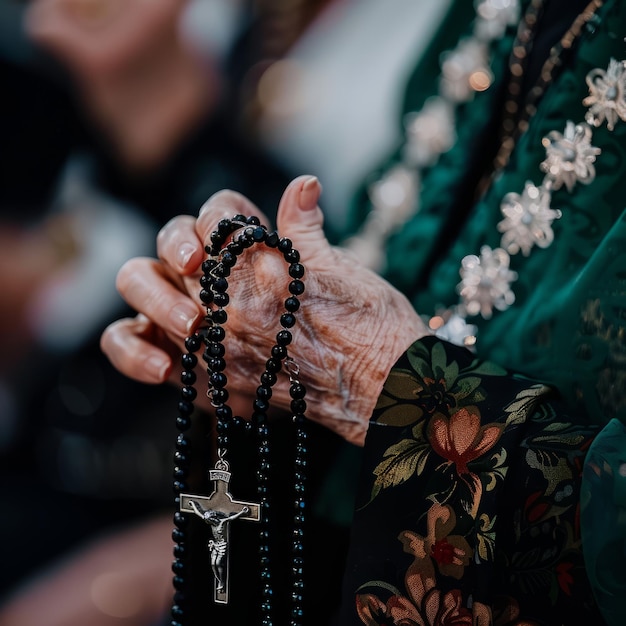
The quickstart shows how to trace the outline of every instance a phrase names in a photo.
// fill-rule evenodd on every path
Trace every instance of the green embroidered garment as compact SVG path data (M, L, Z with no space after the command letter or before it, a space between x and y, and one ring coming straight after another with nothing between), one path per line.
M357 595L357 610L345 608L340 624L484 624L491 606L496 624L626 624L622 599L626 586L626 266L626 121L619 120L611 131L605 122L593 130L592 145L602 150L596 160L592 182L553 190L551 207L563 213L553 224L554 244L511 256L511 269L517 273L514 304L485 321L478 315L467 320L479 328L474 354L436 339L416 343L393 370L374 415L368 438L354 530L354 546L346 577L345 595ZM586 120L589 72L626 58L626 4L613 0L600 7L544 95L505 168L477 202L473 194L494 149L489 142L491 112L500 108L514 28L492 45L494 85L456 110L457 142L422 177L419 212L388 240L385 276L412 299L417 311L428 317L458 302L459 267L462 257L500 246L501 202L508 192L522 193L528 180L539 187L544 177L541 166L547 155L542 140L553 131L564 132L568 119L578 125ZM454 2L441 33L409 82L405 111L418 109L436 85L432 60L466 28L467 1ZM368 206L366 187L356 203L355 222L361 222ZM387 167L401 160L400 148ZM617 97L623 108L626 95L621 91Z

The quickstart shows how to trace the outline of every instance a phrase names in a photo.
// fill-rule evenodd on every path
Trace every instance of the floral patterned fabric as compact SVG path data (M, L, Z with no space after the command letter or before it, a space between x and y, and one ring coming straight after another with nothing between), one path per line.
M344 590L344 596L356 598L356 606L346 606L338 624L408 625L603 624L587 578L581 549L580 510L580 484L585 457L598 427L574 423L550 388L475 357L471 352L431 337L415 343L392 370L373 415L367 442Z

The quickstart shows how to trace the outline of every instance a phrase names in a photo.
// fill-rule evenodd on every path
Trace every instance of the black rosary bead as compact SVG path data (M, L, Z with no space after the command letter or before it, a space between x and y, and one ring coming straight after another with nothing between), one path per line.
M226 249L221 255L220 262L223 267L228 268L233 267L236 263L236 256Z
M183 434L178 434L176 444L176 449L182 452L186 452L190 450L191 444L187 437Z
M186 555L187 550L184 543L179 543L177 542L173 549L173 554L176 558L183 559Z
M255 242L253 238L254 231L255 229L251 226L247 226L249 227L244 228L242 235L241 240L245 248L251 247Z
M225 235L217 231L214 231L210 236L210 240L213 245L214 248L220 249L224 243L225 241Z
M212 342L219 342L224 340L225 336L225 331L223 327L219 326L212 326L208 331L207 335L208 339Z
M190 458L185 452L181 452L179 449L174 452L174 461L177 466L187 466L190 462Z
M295 399L291 401L290 406L291 412L294 414L301 414L305 412L307 407L306 401L303 399Z
M222 309L217 309L219 310L212 311L211 318L214 323L219 324L224 324L227 320L227 312Z
M213 301L215 305L220 307L224 307L228 305L230 300L229 296L225 293L215 293L213 297Z
M291 313L285 313L281 315L280 320L280 324L285 328L291 328L295 325L296 321L296 320L295 316Z
M197 392L194 387L190 386L183 386L181 390L181 397L185 400L192 401L196 398L197 394Z
M182 355L182 367L189 370L194 369L197 364L197 357L193 354L187 353Z
M223 277L219 277L214 280L212 287L214 292L223 293L228 289L228 283L227 279Z
M184 545L183 544L187 537L186 532L180 529L176 528L172 531L172 537L173 541L180 545Z
M295 279L290 282L289 287L289 292L297 296L302 294L305 291L304 284L300 279Z
M220 372L213 372L210 377L210 383L216 388L224 388L227 383L227 379L226 375Z
M219 343L215 342L210 342L207 347L206 351L209 357L223 357L225 353L225 349L223 345Z
M231 220L227 219L223 219L218 222L217 227L218 233L225 237L232 232L232 224Z
M178 480L183 480L187 478L189 474L189 469L177 465L177 466L174 467L173 473L173 477Z
M232 410L228 405L223 405L216 408L215 412L218 420L223 421L230 420L232 416Z
M287 350L284 346L276 345L272 347L271 353L273 358L280 359L284 359L287 355Z
M292 263L289 267L288 272L290 277L295 278L302 278L304 275L304 266L299 263Z
M306 394L305 386L298 382L295 382L290 385L289 394L294 399L300 399L304 398Z
M232 241L227 245L226 249L232 254L236 256L240 255L243 252L244 248L243 244L239 241Z
M267 235L267 231L263 227L259 226L255 228L254 229L252 235L253 240L256 242L262 242L266 239Z
M186 603L188 598L186 594L179 590L176 590L174 594L174 603L180 605L182 605Z
M201 266L203 274L206 275L210 273L217 265L217 261L214 259L210 258L203 261Z
M266 400L258 398L256 398L253 402L253 407L256 411L263 412L267 412L269 409L269 402Z
M276 383L277 379L276 373L268 371L265 371L261 376L261 382L263 385L272 386Z
M192 414L194 410L194 406L192 402L185 400L180 400L178 404L178 410L181 417L187 417Z
M226 403L228 399L229 395L228 391L223 388L218 389L209 390L209 394L212 400L215 405L220 405Z
M248 222L248 217L242 214L236 214L232 219L233 224L234 223L238 223L240 225L247 224Z
M192 424L190 417L186 416L179 415L176 419L176 424L177 428L181 431L185 431L189 430Z
M187 527L190 520L179 511L176 511L174 515L174 522L175 526L179 528L183 528L183 529Z
M248 425L248 423L240 416L233 416L231 420L231 425L234 430L238 430L245 429ZM228 407L224 407L229 409L231 409Z
M194 371L188 370L183 370L181 374L181 382L185 385L191 385L195 384L197 377Z
M288 312L296 312L300 307L300 301L294 296L292 296L286 299L284 304L285 308Z
M212 291L204 289L202 289L199 294L199 296L204 305L210 305L214 300L214 295Z
M283 254L285 261L289 263L298 263L300 260L300 255L298 251L294 249L287 251Z
M187 491L188 487L187 483L184 481L179 480L175 480L173 483L173 490L175 494L179 494L183 492Z
M256 392L257 398L264 400L269 400L272 396L272 391L271 386L266 385L262 385L257 388Z
M271 248L276 248L278 245L280 239L278 233L275 231L269 232L265 240L265 245Z
M278 246L278 250L284 253L285 253L289 252L292 248L293 246L292 242L289 238L285 237L279 240Z
M185 341L185 346L188 352L192 353L198 351L202 345L202 341L200 335L195 334L188 337Z
M267 360L265 365L268 372L275 373L279 372L281 370L282 366L280 360L272 358L271 358Z
M285 346L289 345L292 341L292 333L287 330L280 330L276 336L276 340L277 344L281 346Z

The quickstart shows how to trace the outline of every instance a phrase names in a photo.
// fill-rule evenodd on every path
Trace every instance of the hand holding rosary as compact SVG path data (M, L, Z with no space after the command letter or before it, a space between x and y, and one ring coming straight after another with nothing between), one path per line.
M273 386L277 383L281 370L285 370L289 378L290 407L296 431L296 448L294 458L294 505L292 555L292 601L289 624L300 626L303 618L304 562L303 557L304 543L306 469L305 388L299 379L299 368L287 351L293 339L291 329L296 323L296 313L300 307L299 297L304 291L304 270L299 254L288 238L280 238L277 232L268 232L256 216L237 215L233 218L220 220L205 249L208 257L202 264L200 299L206 306L205 324L185 341L187 351L182 357L181 392L176 423L179 430L175 454L174 487L177 510L174 516L175 561L173 566L175 594L171 626L183 626L187 623L188 561L192 556L186 548L188 513L197 516L211 529L205 557L213 572L213 602L227 605L230 599L229 578L229 557L230 525L236 519L258 522L261 588L260 620L263 626L271 626L274 622L271 555L269 548L270 529L269 478L271 444L268 417ZM283 313L279 317L280 326L256 392L249 421L235 415L228 403L226 350L223 342L227 332L228 279L232 269L246 249L260 243L281 253L288 266L289 279ZM190 429L197 395L195 370L200 350L209 377L207 393L216 415L216 463L208 474L215 487L210 495L186 494L192 445L186 433ZM227 455L231 436L236 430L255 435L258 448L257 485L258 503L235 500L228 490L231 475Z

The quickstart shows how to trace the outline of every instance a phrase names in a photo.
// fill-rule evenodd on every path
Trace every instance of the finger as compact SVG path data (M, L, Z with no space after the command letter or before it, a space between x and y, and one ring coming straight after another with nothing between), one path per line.
M153 259L141 257L131 259L124 264L118 272L116 284L118 290L127 303L138 312L143 314L158 326L171 333L181 338L187 337L195 326L201 315L199 307L190 297L179 290L167 278L163 264Z
M197 270L201 263L204 255L202 242L199 238L195 228L196 220L191 216L179 216L170 220L159 232L157 236L157 256L174 270L174 274L179 273L185 275L191 274Z
M248 199L240 193L229 190L223 190L215 194L205 203L201 209L197 220L196 227L198 235L203 242L208 242L211 234L221 219L231 219L237 214L241 214L247 216L255 216L259 218L262 224L268 225L268 221L264 214Z
M124 318L109 325L102 334L100 342L101 349L115 368L125 375L141 382L153 384L161 383L166 381L172 369L172 359L166 351L157 347L145 338L153 333L153 324L145 316L139 315L134 318Z
M277 218L278 228L281 236L289 237L300 252L303 262L311 266L328 262L328 257L331 247L323 231L323 214L317 203L321 192L321 186L317 178L312 176L302 176L297 178L288 185L280 201Z

